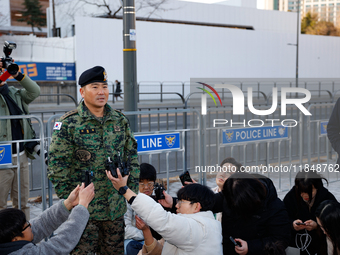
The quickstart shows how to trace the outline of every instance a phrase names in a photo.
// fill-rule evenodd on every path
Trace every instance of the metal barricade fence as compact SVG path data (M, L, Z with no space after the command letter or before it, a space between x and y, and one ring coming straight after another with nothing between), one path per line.
M273 174L269 171L262 171L269 168L271 164L281 166L281 159L285 160L284 165L292 166L292 135L294 128L278 126L280 124L264 125L262 126L246 127L239 124L243 123L247 123L249 120L244 119L244 122L235 122L237 126L226 126L220 125L206 128L206 132L209 137L210 143L206 143L207 147L216 147L215 158L213 152L207 153L210 159L207 165L219 165L224 158L229 157L235 157L237 161L242 162L245 169L252 169L259 173L264 174L268 177L273 177L277 178L279 190L282 191L282 180L281 171L274 172ZM288 189L292 186L291 177L291 171L289 171L289 188L286 182L286 188ZM224 111L230 112L233 108L227 108L221 112L224 117L226 115ZM263 137L263 135L270 137L274 132L276 137L271 139ZM255 133L255 140L251 140L252 136L249 132ZM207 116L208 121L208 125L211 124L212 118ZM240 141L236 141L235 135L239 135ZM215 109L208 109L207 113L217 110ZM284 158L281 155L283 149L285 153ZM257 121L261 120L263 125L264 120L259 119L257 115ZM277 132L284 132L285 136L281 136L284 135ZM300 119L296 124L300 125ZM214 139L210 140L213 135ZM282 146L284 142L286 145ZM215 116L219 116L217 113ZM261 107L256 108L260 109Z
M330 182L339 181L339 169L329 160L336 154L332 148L327 135L327 126L329 118L325 119L320 119L321 117L326 116L330 116L332 110L333 110L335 103L329 103L325 104L312 104L308 107L308 111L309 111L314 115L321 116L317 119L312 119L311 115L306 117L307 134L308 148L308 165L316 165L316 171L322 174L326 177L325 174L327 174L327 178ZM316 160L312 160L312 154L316 154ZM326 157L326 164L324 159L321 159L321 157ZM317 146L311 146L312 142ZM316 113L317 110L320 113ZM312 148L315 150L312 152ZM334 160L331 161L334 162Z
M41 157L38 156L37 159L40 160L41 166L41 178L42 202L42 209L45 210L46 208L46 187L45 183L46 175L46 168L43 155L44 155L43 151L44 145L44 140L43 123L41 119L33 115L24 115L19 116L0 116L0 120L23 119L32 119L32 118L37 120L40 126L40 138L34 139L29 139L10 141L12 140L6 141L0 141L0 145L3 144L16 144L17 151L19 151L19 143L22 142L27 142L36 141L40 142L41 148ZM20 166L20 155L21 154L17 153L17 165L6 165L0 166L0 171L4 169L13 168L17 168L18 184L18 206L20 210L21 208L21 198L20 193L21 195ZM28 125L25 123L24 121L24 125Z
M299 128L291 128L289 131L289 138L274 142L274 141L253 142L248 144L225 146L220 146L221 132L227 127L220 127L214 128L209 125L213 118L220 118L220 116L231 116L232 107L218 108L209 108L206 116L201 116L197 109L190 109L156 110L146 111L126 112L125 115L138 115L140 126L142 126L143 119L147 120L148 127L136 132L135 135L151 135L178 132L182 140L180 148L175 150L153 151L139 153L140 162L148 162L154 165L157 161L160 175L165 173L168 181L171 172L196 169L194 166L203 166L219 164L223 155L228 156L237 156L237 160L243 159L244 165L265 165L284 162L290 164L294 158L299 160L301 166L303 158L307 155L309 162L313 153L310 149L321 147L317 140L314 142L311 136L312 129L309 127L315 122L317 124L321 116L330 116L330 111L335 104L316 104L310 106L309 111L313 108L328 109L325 114L325 110L319 110L318 114L313 114L315 120L307 119L298 111L288 110L287 118L299 117L298 124ZM33 115L16 117L10 116L0 117L0 119L23 118L33 118L37 119L40 125L40 139L33 139L41 141L41 145L46 141L47 148L51 142L52 120L59 118L64 114L50 116L46 128L46 139L43 131L43 123L40 118ZM41 169L43 209L46 208L45 194L46 166L41 158ZM199 182L205 184L206 182L206 172L200 172L199 178ZM49 191L49 203L52 204L52 187L50 184ZM169 119L174 118L175 126L169 126ZM244 118L253 118L253 115L248 112ZM308 143L308 153L303 153L306 151L304 143ZM279 176L279 189L282 189L281 182L281 176ZM183 116L183 123L181 123L176 119ZM153 121L157 122L157 128L152 125ZM185 126L189 118L190 127ZM278 118L278 115L273 114L272 118ZM161 123L163 117L166 123ZM306 126L309 132L304 132ZM190 159L195 158L188 165ZM257 109L264 107L269 106L259 106ZM178 158L181 164L177 164ZM326 144L329 144L326 137ZM182 124L184 128L179 128ZM328 153L326 145L326 155ZM321 155L325 151L320 151ZM160 170L165 168L165 172ZM267 115L262 118L268 118Z
M142 123L141 118L147 118L149 125L153 117L159 122L160 115L168 119L172 113L176 118L179 114L187 115L193 119L195 119L196 127L186 128L178 128L176 124L176 129L169 129L167 124L160 130L153 131L135 132L134 134L137 140L139 136L156 135L179 133L180 140L180 144L179 148L175 149L170 148L157 150L138 152L139 160L140 163L148 161L147 162L153 165L156 165L153 156L158 155L156 156L164 155L165 159L158 158L158 165L163 167L158 168L158 173L162 173L166 174L167 182L167 186L169 189L169 181L170 173L179 171L183 172L191 167L188 167L188 145L187 147L188 141L193 140L199 145L191 150L190 151L191 155L200 155L200 150L205 147L201 143L200 134L201 130L200 125L201 121L199 112L196 110L184 109L178 109L174 110L163 110L147 111L125 112L123 113L128 116L133 115L138 115L140 119L139 123ZM63 115L59 114L50 117L47 124L46 133L47 147L49 147L51 141L52 127L52 120L58 119ZM176 152L181 154L181 168L178 168ZM196 157L192 162L197 165L201 165L201 157ZM50 198L52 197L52 185L49 180L48 193ZM204 183L204 179L202 175L199 175L199 183ZM50 199L49 204L52 205L52 199ZM173 169L169 169L172 164ZM165 171L161 171L161 169L165 169ZM144 159L146 155L147 159Z

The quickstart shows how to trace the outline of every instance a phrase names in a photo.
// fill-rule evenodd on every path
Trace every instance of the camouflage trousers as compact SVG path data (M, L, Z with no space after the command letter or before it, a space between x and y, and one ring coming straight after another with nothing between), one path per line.
M87 225L79 242L75 248L70 254L83 255L101 254L106 255L106 254L117 255L124 255L124 216L122 216L117 219L113 221L101 221L89 220Z

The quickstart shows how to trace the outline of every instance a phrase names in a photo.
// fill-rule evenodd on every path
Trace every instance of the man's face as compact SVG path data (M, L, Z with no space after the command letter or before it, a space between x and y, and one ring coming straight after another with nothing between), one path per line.
M148 179L144 179L139 181L139 189L140 193L143 193L149 196L151 196L153 192L154 185L154 181L146 180Z
M33 241L34 236L33 235L32 229L30 224L27 221L24 226L25 230L23 230L22 235L23 233L23 237L22 240L31 241L29 242Z
M102 108L107 103L109 94L109 91L107 83L100 82L96 82L87 85L81 88L80 89L81 96L84 98L84 101L87 106L98 108Z

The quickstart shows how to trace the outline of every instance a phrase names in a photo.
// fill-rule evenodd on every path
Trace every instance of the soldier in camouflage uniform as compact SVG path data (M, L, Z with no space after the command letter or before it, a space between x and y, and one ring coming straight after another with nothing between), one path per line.
M107 103L109 92L107 82L106 73L103 67L96 66L84 72L79 78L80 92L84 100L75 110L67 113L55 124L50 147L48 175L54 185L57 195L61 198L66 198L75 186L84 180L85 171L93 172L92 181L95 187L95 197L89 206L90 220L78 244L71 254L123 254L124 232L124 221L123 217L126 210L126 204L124 200L112 186L105 173L105 162L108 157L114 158L114 156L120 154L123 162L131 158L131 165L128 185L134 192L138 192L139 176L139 165L137 155L137 144L130 129L128 119L120 112L112 109Z

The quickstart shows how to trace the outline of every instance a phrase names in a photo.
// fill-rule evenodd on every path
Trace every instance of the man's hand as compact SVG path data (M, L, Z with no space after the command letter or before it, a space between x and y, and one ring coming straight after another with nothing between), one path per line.
M141 230L143 231L149 228L149 227L139 216L135 215L136 223L136 227Z
M163 190L163 194L165 198L166 199L159 199L158 201L163 207L168 208L172 208L173 204L173 198L168 194L164 191Z
M80 188L78 184L77 187L70 193L68 197L64 202L65 207L70 211L74 206L78 204L78 200L79 190Z
M248 253L248 247L247 242L241 239L237 238L235 238L235 241L240 243L241 244L240 248L239 246L235 246L235 252L241 255L244 255Z
M308 220L304 222L306 223L305 228L306 229L309 231L311 231L317 228L317 223L315 221L311 220Z
M185 185L193 184L194 183L198 183L193 179L192 178L192 182L185 181L185 183L184 181ZM182 188L184 187L183 185Z
M299 231L305 229L306 227L306 225L298 225L295 223L304 223L299 219L295 220L293 223L293 229L294 227L295 231Z
M114 188L117 190L122 187L127 185L127 182L129 175L127 175L123 177L122 176L119 169L117 167L117 172L118 178L115 178L112 176L110 171L105 170L106 172L107 177L109 178Z
M94 196L95 196L94 185L93 183L89 184L86 188L84 183L83 182L79 189L79 204L84 206L84 207L88 208L89 203L93 200Z

